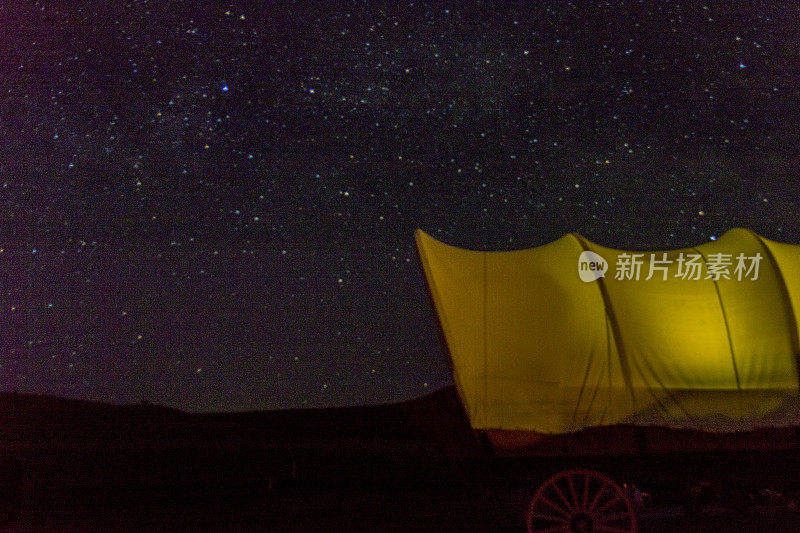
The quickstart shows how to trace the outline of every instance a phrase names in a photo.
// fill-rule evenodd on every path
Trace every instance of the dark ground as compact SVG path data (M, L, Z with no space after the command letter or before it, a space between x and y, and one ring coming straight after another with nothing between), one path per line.
M24 502L17 531L60 531L196 531L201 530L230 531L245 530L280 531L524 531L524 506L520 491L487 487L425 487L396 491L362 491L302 493L260 486L233 492L225 492L207 489L198 494L194 488L176 492L153 491L104 493L63 499L44 494ZM783 509L754 506L745 514L732 510L708 508L698 512L689 512L678 506L659 505L640 512L641 531L796 531L800 530L800 515Z
M486 455L472 434L453 390L444 390L411 402L366 408L203 415L194 415L150 405L115 406L27 395L0 395L0 526L19 531L237 531L523 531L526 506L539 483L564 468L589 467L611 475L618 483L635 483L652 497L650 504L639 512L642 531L800 531L800 514L792 500L800 503L800 455L793 450L761 451L733 450L699 453L509 459Z

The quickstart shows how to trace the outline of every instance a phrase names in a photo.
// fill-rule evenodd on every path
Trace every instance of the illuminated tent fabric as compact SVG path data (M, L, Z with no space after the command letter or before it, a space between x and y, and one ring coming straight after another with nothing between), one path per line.
M526 430L541 433L565 433L588 427L623 423L700 429L719 432L798 424L798 317L800 313L800 247L767 240L746 229L733 229L715 241L692 248L663 252L643 252L640 279L616 279L615 267L625 252L596 245L573 233L547 245L521 251L479 252L448 246L417 229L416 237L419 254L452 360L455 382L474 429ZM610 270L599 280L584 283L578 275L579 256L588 249L607 260ZM677 277L679 254L699 254L705 267L699 280ZM728 279L707 279L714 253L733 256ZM760 255L759 271L737 280L733 268L740 253L749 258ZM652 279L646 279L652 258L668 263L666 274L655 269Z

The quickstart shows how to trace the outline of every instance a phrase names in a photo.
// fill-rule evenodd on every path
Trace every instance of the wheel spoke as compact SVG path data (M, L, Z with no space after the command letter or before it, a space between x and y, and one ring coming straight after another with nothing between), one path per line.
M599 508L598 507L597 511L601 512L607 509L610 509L615 504L620 501L623 501L623 497L620 495L616 495L616 496L605 503Z
M630 528L626 528L624 529L615 527L603 526L598 526L594 529L599 532L614 533L629 533L633 530Z
M573 499L574 504L574 508L580 509L582 507L581 503L578 499L578 496L574 485L573 478L573 473L567 476L570 493Z
M589 511L593 511L600 499L600 496L605 492L606 488L610 485L606 482L604 482L600 489L594 497L589 507Z
M555 491L563 502L566 504L568 512L572 510L572 506L568 500L558 486L556 480L554 480L551 484Z
M588 501L589 487L591 478L590 475L585 473L584 476L584 485L582 498L581 503L581 507L580 505L581 510L586 510L586 505Z
M532 519L544 520L552 522L556 522L562 525L567 524L567 518L562 516L558 516L545 514L537 512L535 512L530 515Z
M569 511L563 509L554 502L548 498L542 493L539 498L542 502L547 504L565 517L569 518Z
M597 521L604 523L611 521L618 520L625 518L632 521L632 515L628 511L623 513L617 513L610 515L602 515L594 519Z
M543 529L533 529L532 532L543 533L569 533L569 528L565 525L561 525L559 526L550 527Z

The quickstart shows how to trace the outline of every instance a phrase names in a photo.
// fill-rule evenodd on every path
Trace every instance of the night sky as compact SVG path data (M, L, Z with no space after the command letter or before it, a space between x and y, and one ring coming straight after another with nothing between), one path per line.
M0 7L0 374L3 389L120 403L144 400L190 410L233 410L366 404L417 397L453 382L412 240L417 226L449 244L481 250L507 250L542 245L573 231L607 247L656 250L700 244L733 227L745 226L771 239L800 243L800 8L796 2L532 2L499 9L491 3L272 2L233 4L135 0L126 2L4 2Z

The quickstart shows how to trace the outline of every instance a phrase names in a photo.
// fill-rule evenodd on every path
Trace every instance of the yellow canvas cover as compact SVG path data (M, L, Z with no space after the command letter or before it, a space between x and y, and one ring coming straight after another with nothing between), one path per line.
M566 433L589 427L618 424L655 425L720 432L798 425L798 334L800 310L800 246L771 241L739 227L710 242L692 248L655 252L627 252L599 246L574 233L549 244L520 251L482 252L451 247L417 229L417 247L453 364L454 380L474 429L526 430L541 433ZM599 255L609 266L605 276L584 282L579 275L579 263L588 251ZM627 265L639 263L639 279Z

